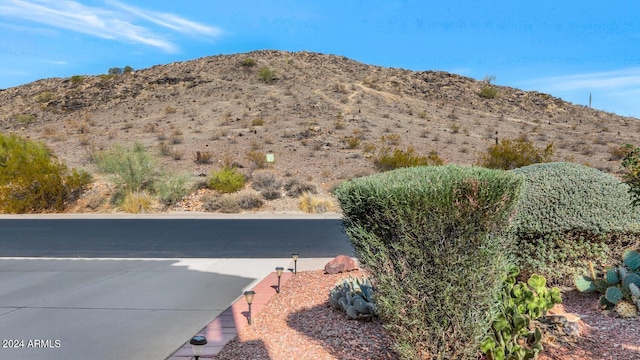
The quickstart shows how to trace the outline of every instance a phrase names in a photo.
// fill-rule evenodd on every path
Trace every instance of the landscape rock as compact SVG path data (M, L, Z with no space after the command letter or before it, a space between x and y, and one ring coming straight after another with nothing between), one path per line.
M333 259L325 265L324 269L326 274L334 274L356 270L358 269L356 262L351 258L345 255L338 255Z

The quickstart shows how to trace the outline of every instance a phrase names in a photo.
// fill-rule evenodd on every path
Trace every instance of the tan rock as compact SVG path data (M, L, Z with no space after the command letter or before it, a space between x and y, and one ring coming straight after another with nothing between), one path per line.
M356 262L351 258L345 255L338 255L333 259L325 265L324 269L326 274L334 274L356 270L358 269Z

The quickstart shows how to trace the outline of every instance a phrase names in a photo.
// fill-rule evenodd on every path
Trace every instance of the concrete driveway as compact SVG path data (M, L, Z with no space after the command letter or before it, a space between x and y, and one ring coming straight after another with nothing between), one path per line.
M9 360L39 359L56 360L85 359L165 359L234 301L277 266L289 267L292 259L124 259L0 258L0 359Z

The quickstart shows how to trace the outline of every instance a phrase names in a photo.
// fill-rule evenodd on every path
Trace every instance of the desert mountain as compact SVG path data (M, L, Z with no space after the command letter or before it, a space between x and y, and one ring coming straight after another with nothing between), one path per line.
M466 77L438 71L413 71L362 64L344 57L307 52L256 51L243 54L214 56L136 70L127 74L45 79L0 91L0 130L43 141L70 166L96 171L92 160L96 152L119 144L127 146L139 142L158 152L165 167L201 176L225 161L237 162L250 175L256 159L272 152L276 161L268 166L277 176L298 178L313 182L326 191L344 179L376 172L371 156L384 147L405 149L411 145L417 153L426 154L433 150L448 163L473 164L481 153L498 140L525 136L540 148L554 142L557 160L586 164L616 174L620 168L616 150L623 143L640 144L638 120L571 104L547 94L493 85ZM495 97L479 96L485 87L495 91ZM198 152L212 160L196 162Z

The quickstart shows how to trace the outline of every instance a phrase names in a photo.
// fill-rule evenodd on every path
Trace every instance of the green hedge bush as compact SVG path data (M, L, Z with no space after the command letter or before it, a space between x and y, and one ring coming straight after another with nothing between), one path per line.
M464 167L450 166L404 168L348 181L337 187L335 193L343 209L345 230L363 267L368 270L377 289L375 298L379 314L394 342L394 348L404 359L476 359L481 342L491 325L498 308L498 300L503 278L508 270L510 241L501 232L507 225L520 191L521 177L508 172L475 167Z
M518 264L524 274L536 273L541 274L551 281L559 283L571 283L574 273L587 266L587 261L606 262L613 258L617 259L625 248L639 245L640 231L640 210L633 208L627 185L610 175L589 167L571 163L546 163L527 166L511 172L525 176L522 194L511 230L517 239L518 255Z
M91 181L91 176L83 171L69 170L65 164L54 157L51 152L43 143L27 140L15 135L4 135L0 132L0 213L22 213L58 211L63 210L66 204L76 199Z

